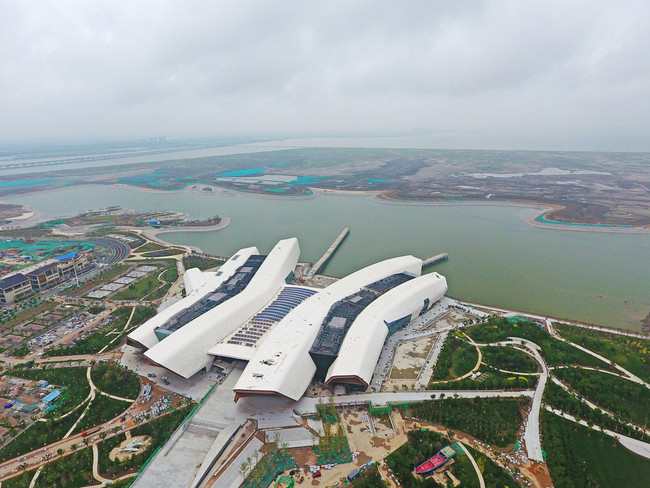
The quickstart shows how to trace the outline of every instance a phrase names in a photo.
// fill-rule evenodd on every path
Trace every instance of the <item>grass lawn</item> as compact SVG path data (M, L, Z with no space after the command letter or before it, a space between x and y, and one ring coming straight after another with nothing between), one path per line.
M152 242L148 242L133 250L135 251L133 252L141 253L145 252L158 251L164 249L166 249L166 247L156 243Z
M538 365L536 360L527 354L512 347L487 346L482 348L483 362L494 368L515 372L528 373L533 373L537 372Z
M103 363L94 366L91 371L91 377L95 386L105 393L125 398L136 399L140 389L140 380L138 375L130 371L111 364Z
M432 377L433 381L443 381L453 379L462 376L472 370L478 359L478 353L475 347L471 345L466 341L458 337L454 334L450 333L447 338L438 358Z
M184 257L183 262L185 269L198 268L204 270L220 266L223 262L223 260L219 260L205 256L202 256L194 254L189 255Z
M124 401L111 398L104 395L97 395L91 404L90 408L74 430L73 434L79 433L83 431L101 424L118 416L130 407L131 403ZM118 428L121 424L117 423Z
M456 390L511 390L534 389L537 383L538 377L534 375L516 375L508 373L498 372L483 365L478 369L481 374L476 380L469 377L456 381L431 383L429 387L433 390L444 390L452 388Z
M466 329L466 333L471 336L474 341L480 343L492 343L505 340L509 337L518 337L529 340L540 346L544 358L549 366L566 365L572 364L608 368L608 364L572 346L550 336L545 329L528 321L523 320L513 323L502 317L490 317L487 322Z
M562 337L591 350L611 360L632 372L646 381L650 381L650 340L634 338L566 325L556 326Z
M613 375L601 372L575 368L555 369L554 374L561 380L567 383L581 395L595 403L601 407L621 416L625 420L641 425L647 425L650 420L650 391L643 386Z
M34 486L36 488L77 488L86 486L96 483L92 475L92 449L83 449L47 464L43 469ZM29 486L29 482L33 477L36 471L31 471L20 476L3 482L2 488L25 488Z
M522 410L530 401L529 399L502 399L494 398L452 399L447 399L424 402L410 407L410 416L452 429L460 430L492 445L503 448L508 448L514 444L517 432L523 421Z
M142 279L130 285L125 289L117 293L114 298L118 300L153 300L159 298L164 295L171 285L178 278L178 274L175 261L151 261L144 264L155 266L161 266L159 269L150 273Z
M549 412L543 411L542 423L543 446L547 454L547 463L555 488L615 487L620 488L647 488L650 477L650 461L628 451L612 438L606 435L568 421Z
M79 416L75 413L59 421L53 420L49 420L46 422L36 422L24 432L0 450L0 463L8 460L62 439L75 422Z
M592 409L582 400L575 397L553 382L548 382L545 389L543 401L552 407L572 415L575 417L597 426L614 431L627 436L647 442L650 442L650 437L640 430L623 423L599 409Z

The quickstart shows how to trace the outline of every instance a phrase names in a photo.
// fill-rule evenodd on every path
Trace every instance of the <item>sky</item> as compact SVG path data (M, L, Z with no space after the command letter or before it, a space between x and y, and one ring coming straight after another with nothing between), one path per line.
M0 142L49 140L120 139L164 135L168 137L254 137L401 136L437 147L649 151L650 139L650 1L600 0L488 1L304 1L163 1L118 0L112 1L0 1Z

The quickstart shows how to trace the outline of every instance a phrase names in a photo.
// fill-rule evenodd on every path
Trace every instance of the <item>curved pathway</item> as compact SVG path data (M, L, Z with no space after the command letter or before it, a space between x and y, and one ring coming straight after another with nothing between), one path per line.
M115 481L107 478L102 477L98 469L98 465L99 453L98 448L96 443L92 445L93 458L92 467L92 471L93 477L103 485L107 485Z
M545 406L546 410L559 416L566 419L597 431L600 431L610 436L615 438L627 449L638 455L650 460L650 444L615 432L607 429L602 428L596 425L589 426L586 421L577 419L573 416L569 414L556 409L554 409L549 406Z
M468 448L467 445L460 440L457 441L463 448L467 456L471 462L476 472L479 482L481 488L486 488L485 482L482 474L476 462Z
M551 381L559 386L563 389L573 397L584 402L587 406L593 410L596 409L601 411L607 414L612 418L616 418L618 415L602 407L591 401L582 395L575 391L566 384L551 374ZM640 425L635 424L628 422L624 422L621 420L620 422L634 429L638 429L644 432L648 435L650 435L650 430Z

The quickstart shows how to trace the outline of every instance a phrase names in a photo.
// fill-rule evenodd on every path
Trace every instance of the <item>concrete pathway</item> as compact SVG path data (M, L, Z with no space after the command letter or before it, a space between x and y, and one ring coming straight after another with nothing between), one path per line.
M466 444L459 440L458 441L458 442L463 448L465 452L472 464L476 472L477 476L479 480L480 488L486 488L485 482L481 472L475 460L468 449Z
M650 444L612 431L607 429L604 429L596 425L589 426L585 420L578 420L570 414L552 408L548 406L544 406L546 410L566 419L597 431L601 431L606 434L617 439L624 447L634 453L647 459L650 459Z
M551 376L551 381L556 384L562 388L573 397L580 399L591 409L598 409L614 418L618 415L604 408L589 400L575 391L570 388L570 387L554 376ZM627 422L620 422L632 428L641 430L650 436L650 429L645 428L639 425Z
M102 484L110 483L115 480L108 479L101 476L98 470L98 465L99 453L98 449L97 444L93 444L92 447L93 456L92 471L93 477Z
M524 435L524 440L528 458L540 462L544 462L542 451L540 431L540 413L542 405L543 394L548 377L548 369L544 360L539 351L539 346L533 342L521 338L513 337L507 338L514 344L523 345L530 351L532 356L536 359L542 370L535 392L532 405L527 419L525 424Z
M29 483L29 488L34 488L37 480L39 477L43 468L44 467L39 467L36 471L34 475L31 480L30 485Z

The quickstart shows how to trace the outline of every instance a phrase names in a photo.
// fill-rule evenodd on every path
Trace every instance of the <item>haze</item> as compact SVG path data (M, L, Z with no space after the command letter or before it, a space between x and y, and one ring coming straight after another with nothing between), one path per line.
M639 1L538 1L304 2L236 1L0 2L0 142L132 138L162 135L169 137L289 137L395 135L421 137L435 147L620 150L648 150L650 137L650 3Z

